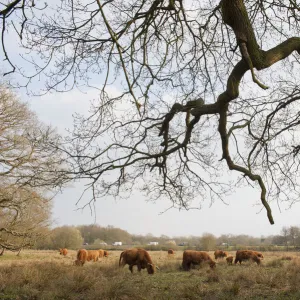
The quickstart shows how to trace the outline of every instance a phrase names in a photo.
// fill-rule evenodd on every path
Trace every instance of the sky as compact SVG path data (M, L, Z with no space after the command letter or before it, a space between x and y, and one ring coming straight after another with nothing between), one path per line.
M191 235L200 236L204 233L211 233L217 236L224 234L245 234L259 237L269 235L279 234L282 226L300 225L299 218L300 204L295 204L291 209L287 209L282 205L280 210L276 203L271 204L276 225L270 225L264 209L257 205L259 197L259 191L250 187L237 189L235 193L225 198L227 204L217 200L211 207L208 200L201 210L189 210L189 211L174 209L167 210L172 204L166 200L159 201L155 203L149 202L142 195L135 193L129 199L116 201L112 198L101 199L97 201L95 212L91 213L90 208L80 209L80 203L76 205L84 185L78 182L65 189L54 200L53 216L55 226L90 224L96 223L102 226L112 225L126 230L132 234L145 234L150 233L156 236L164 235L173 236L184 236ZM48 94L42 97L32 97L27 100L32 110L36 112L40 120L57 128L60 133L65 134L67 129L72 129L72 116L75 112L84 113L89 110L89 100L97 99L98 91L90 89L86 94L76 90L66 93ZM27 98L24 93L21 98Z
M300 203L294 205L289 209L282 204L279 210L277 203L271 203L275 225L270 225L264 209L257 205L259 198L259 190L250 187L237 189L235 193L225 198L226 204L220 201L215 202L211 207L209 199L201 210L188 210L168 209L172 204L166 200L162 200L155 203L147 202L146 198L138 193L133 194L129 199L116 201L109 197L97 201L95 208L95 213L91 214L89 208L82 209L76 203L80 197L83 186L81 182L77 182L66 188L54 199L53 216L55 226L91 224L96 223L102 226L112 225L126 230L132 234L145 234L150 233L156 236L162 235L175 236L186 236L190 235L199 236L205 233L211 233L217 236L224 234L245 234L259 237L262 236L279 234L283 226L300 226L299 215ZM89 101L98 98L98 90L91 89L85 94L77 90L66 93L50 93L42 97L28 97L25 90L18 91L20 98L29 103L31 109L35 111L40 120L57 128L61 134L65 134L67 129L72 129L72 115L77 112L84 113L89 110ZM13 50L18 49L15 38L11 36L9 51L12 58L19 60L18 53ZM35 91L42 87L37 79L35 86Z

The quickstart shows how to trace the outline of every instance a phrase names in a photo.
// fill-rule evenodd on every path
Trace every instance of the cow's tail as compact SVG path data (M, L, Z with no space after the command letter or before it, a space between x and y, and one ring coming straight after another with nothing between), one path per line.
M120 254L119 263L119 267L121 267L121 261L123 257L123 255L125 251L124 251Z

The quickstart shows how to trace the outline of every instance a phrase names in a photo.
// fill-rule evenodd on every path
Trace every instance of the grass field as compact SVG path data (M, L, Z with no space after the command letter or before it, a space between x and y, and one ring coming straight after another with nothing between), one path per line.
M139 274L135 268L135 273L131 274L126 265L122 270L118 266L120 251L110 252L110 256L98 262L88 262L82 268L72 265L76 255L76 251L70 251L66 257L59 256L58 251L28 251L22 251L19 257L12 253L6 253L0 259L0 299L50 299L80 299L84 300L97 299L243 299L300 299L300 253L268 252L264 253L265 258L260 266L248 261L240 265L228 266L224 260L219 260L215 270L210 270L206 264L187 272L181 271L182 252L176 252L173 257L169 257L165 251L149 252L153 260L161 269L154 275L148 275L145 269Z

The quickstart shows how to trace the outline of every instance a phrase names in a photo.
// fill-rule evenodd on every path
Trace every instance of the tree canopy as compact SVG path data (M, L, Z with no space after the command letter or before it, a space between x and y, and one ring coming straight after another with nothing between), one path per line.
M27 105L19 100L16 95L9 90L5 85L0 85L0 201L0 247L4 249L13 250L19 250L25 247L31 246L35 243L37 239L44 235L45 229L51 224L51 198L64 183L63 168L63 157L61 153L52 147L54 139L56 144L60 139L53 129L40 123L34 114L29 109Z
M169 198L175 206L190 208L194 199L214 201L222 198L238 185L254 185L260 192L260 202L266 210L270 224L274 223L269 201L293 203L299 199L298 160L299 144L299 113L298 104L300 93L297 75L299 71L300 33L299 4L293 0L273 0L269 1L249 0L196 1L170 0L137 0L77 1L71 0L49 1L44 5L31 0L14 0L0 5L0 16L2 20L2 50L7 62L7 73L14 72L22 75L26 80L19 83L29 88L37 76L44 84L43 93L51 90L66 91L84 84L100 86L99 101L93 102L89 117L77 117L69 145L64 150L68 155L74 178L84 178L90 181L94 199L109 195L124 197L134 189L141 189L150 199ZM16 34L20 39L20 51L26 62L26 69L23 62L11 55L7 38L8 34ZM235 184L228 180L227 169L236 171ZM118 90L115 94L111 92L112 86Z

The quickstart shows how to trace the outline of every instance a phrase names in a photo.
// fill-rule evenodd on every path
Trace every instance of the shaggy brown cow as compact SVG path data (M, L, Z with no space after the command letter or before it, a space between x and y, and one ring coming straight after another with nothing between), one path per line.
M212 260L210 256L206 252L189 250L185 250L183 253L183 259L182 266L185 271L191 270L190 269L192 264L194 265L198 265L202 263L203 262L208 262L208 263L212 269L213 268L216 266L216 262Z
M120 268L121 266L123 267L127 264L129 265L129 269L133 274L133 265L137 265L139 273L141 270L146 268L148 272L148 274L154 274L155 270L155 266L152 262L152 260L149 254L146 250L138 248L132 248L134 249L129 249L122 252L120 256L119 263Z
M264 257L262 253L257 251L253 251L253 254L254 252L257 256L258 257L261 259L264 259Z
M172 249L168 249L168 255L173 255L174 254L174 250Z
M88 255L88 251L84 249L80 249L79 251L78 249L77 256L77 260L75 260L74 264L79 266L83 266L84 264L87 260Z
M227 257L228 253L224 251L220 250L216 250L214 253L215 259Z
M239 250L236 252L235 265L238 261L241 265L242 261L250 260L250 259L255 262L256 262L258 266L260 263L260 259L255 252L256 251L246 250Z
M66 256L68 252L69 251L65 248L61 248L59 249L60 255Z
M87 261L89 261L93 260L94 262L98 261L99 257L99 251L97 250L87 250L88 254L87 259Z
M233 256L230 256L226 257L227 264L230 265L228 264L232 265L233 261Z
M98 250L99 254L99 258L106 257L108 257L108 251L100 249Z
M104 250L100 249L98 250L99 254L99 258L105 257L104 256Z

